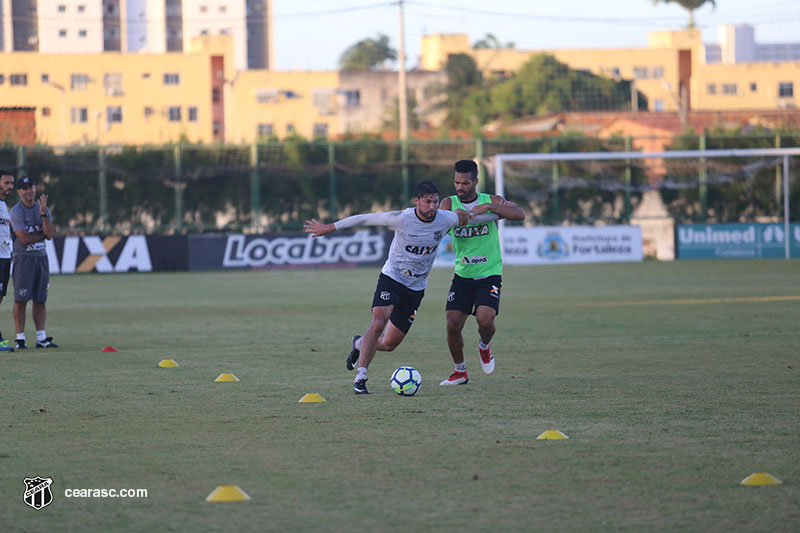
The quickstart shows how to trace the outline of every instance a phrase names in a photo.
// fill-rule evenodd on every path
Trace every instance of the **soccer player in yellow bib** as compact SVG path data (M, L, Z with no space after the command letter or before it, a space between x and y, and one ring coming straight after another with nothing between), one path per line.
M456 256L456 266L446 303L447 337L448 346L455 365L455 371L439 385L455 385L466 384L468 380L463 350L464 344L462 332L469 315L475 315L480 338L478 350L482 371L487 374L494 373L495 361L489 344L495 333L495 318L499 312L502 269L502 262L499 236L496 220L453 227L450 231ZM524 219L524 212L514 203L506 200L502 197L478 192L478 165L472 160L456 161L454 183L456 194L443 199L440 206L442 210L464 209L475 215L493 213L504 219L519 221Z

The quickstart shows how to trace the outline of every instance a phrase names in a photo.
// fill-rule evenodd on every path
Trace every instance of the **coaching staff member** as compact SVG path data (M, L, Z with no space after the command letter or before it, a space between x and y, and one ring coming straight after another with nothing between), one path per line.
M47 203L48 195L42 194L36 202L35 182L32 178L25 176L17 179L16 187L20 200L10 211L11 226L16 238L14 242L12 258L12 274L14 285L14 318L16 329L16 349L26 349L25 325L27 301L33 300L32 315L36 330L37 339L36 348L57 348L50 337L46 337L46 303L49 286L49 264L44 241L54 238L54 227Z

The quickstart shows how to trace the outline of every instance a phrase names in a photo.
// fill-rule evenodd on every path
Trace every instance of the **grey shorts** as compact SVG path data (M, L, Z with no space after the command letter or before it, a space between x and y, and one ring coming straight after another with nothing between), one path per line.
M26 302L30 300L37 302L46 302L49 288L49 263L46 255L14 255L12 259L12 274L14 286L14 302Z

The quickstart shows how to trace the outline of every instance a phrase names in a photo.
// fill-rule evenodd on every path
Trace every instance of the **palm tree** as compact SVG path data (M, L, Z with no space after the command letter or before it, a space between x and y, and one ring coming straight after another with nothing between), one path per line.
M653 0L654 4L663 3L677 3L685 9L689 11L689 20L688 29L695 29L695 22L694 11L706 3L710 3L714 8L716 5L715 0Z

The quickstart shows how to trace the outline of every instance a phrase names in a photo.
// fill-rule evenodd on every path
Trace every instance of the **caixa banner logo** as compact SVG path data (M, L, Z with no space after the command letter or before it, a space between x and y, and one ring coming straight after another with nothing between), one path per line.
M113 236L102 237L93 235L86 236L72 236L60 237L50 241L46 241L46 246L51 274L67 274L93 272L104 273L137 271L142 272L149 272L153 270L147 235L132 235L127 237Z
M223 268L264 268L270 266L307 266L327 264L350 264L379 262L386 257L386 243L384 232L372 233L366 229L350 235L328 236L321 238L313 238L309 235L295 236L260 235L256 236L234 235L227 236L223 260Z

